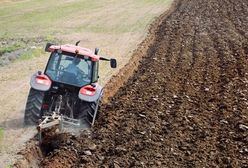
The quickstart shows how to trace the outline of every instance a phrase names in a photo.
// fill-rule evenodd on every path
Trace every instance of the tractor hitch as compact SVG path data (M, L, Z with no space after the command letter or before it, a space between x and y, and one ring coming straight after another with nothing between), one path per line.
M65 126L69 126L80 127L80 120L75 119L64 116L59 114L55 112L52 112L54 113L50 116L42 116L43 120L41 120L39 121L39 125L37 126L39 142L41 145L42 141L42 134L44 131L53 128L57 128L55 129L56 131L58 127L59 132L63 132L65 127Z

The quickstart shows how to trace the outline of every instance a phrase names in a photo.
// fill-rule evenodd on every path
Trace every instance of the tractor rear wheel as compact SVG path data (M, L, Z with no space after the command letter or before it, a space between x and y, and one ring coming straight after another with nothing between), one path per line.
M80 105L80 110L78 118L82 121L81 122L82 127L85 127L90 128L92 124L93 120L93 119L95 112L97 106L95 102L86 102L82 101Z
M38 123L38 121L42 116L42 105L44 100L45 92L36 90L32 88L31 87L29 94L26 105L24 119L24 124L27 125L34 125Z

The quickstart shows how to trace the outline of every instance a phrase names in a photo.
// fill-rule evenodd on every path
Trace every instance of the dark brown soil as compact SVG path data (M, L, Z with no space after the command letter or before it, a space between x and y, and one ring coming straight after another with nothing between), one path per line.
M116 168L123 167L248 167L248 30L248 0L181 0L173 13L166 17L157 30L154 42L149 48L138 69L134 74L112 99L109 103L102 106L100 117L90 135L85 134L79 137L68 135L59 142L59 146L48 152L39 166L44 167L112 167Z

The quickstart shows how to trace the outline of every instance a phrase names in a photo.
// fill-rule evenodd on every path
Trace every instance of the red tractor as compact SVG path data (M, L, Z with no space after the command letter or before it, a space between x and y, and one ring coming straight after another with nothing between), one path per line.
M98 106L103 93L103 87L98 84L99 60L110 61L111 68L116 68L116 59L108 59L97 55L99 50L96 48L94 52L85 48L79 47L77 41L76 45L54 45L50 43L46 44L45 52L52 52L44 72L39 71L33 75L32 75L30 83L31 87L27 101L25 110L24 123L27 125L34 125L42 121L43 116L52 116L54 113L57 116L63 116L64 119L69 119L69 123L74 123L74 121L79 121L79 123L85 127L90 127L93 125L97 115Z

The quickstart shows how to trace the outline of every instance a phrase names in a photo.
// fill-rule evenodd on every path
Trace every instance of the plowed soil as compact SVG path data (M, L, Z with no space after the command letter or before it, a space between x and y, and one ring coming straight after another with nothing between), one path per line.
M165 18L156 31L155 41L150 48L134 74L112 99L109 103L102 106L100 116L95 126L90 134L83 134L79 137L72 135L60 135L60 137L53 137L53 143L42 144L45 148L45 157L39 166L44 167L139 167L248 167L248 59L248 0L180 0L174 12Z

